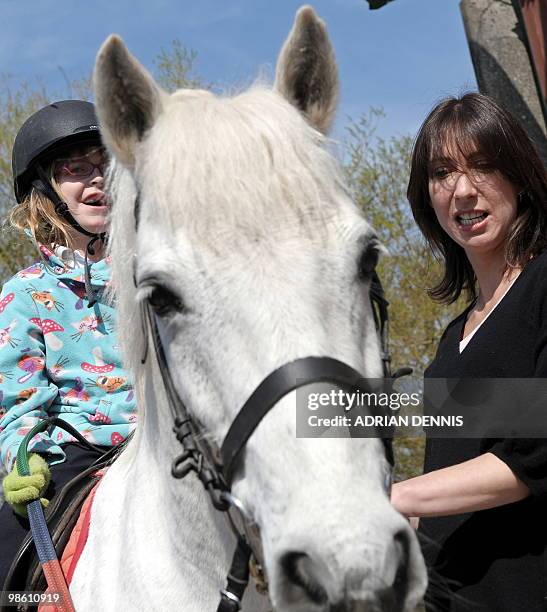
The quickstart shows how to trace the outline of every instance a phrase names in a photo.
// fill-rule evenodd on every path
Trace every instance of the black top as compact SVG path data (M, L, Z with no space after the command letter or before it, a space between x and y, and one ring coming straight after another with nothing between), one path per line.
M430 570L429 609L437 611L484 610L499 612L537 612L547 610L547 439L435 439L431 438L426 441L425 473L466 461L486 452L493 453L508 465L529 488L532 495L522 501L483 511L446 517L420 519L420 530L423 552ZM547 250L529 263L497 306L476 332L463 352L458 352L468 309L449 324L442 337L434 360L426 371L425 377L454 378L514 378L547 377ZM547 419L547 397L544 411Z

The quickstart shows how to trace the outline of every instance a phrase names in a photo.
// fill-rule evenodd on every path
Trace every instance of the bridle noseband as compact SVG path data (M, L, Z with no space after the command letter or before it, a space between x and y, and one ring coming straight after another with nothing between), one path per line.
M242 454L249 439L259 424L274 405L290 392L313 383L322 382L334 383L338 388L351 392L363 391L368 392L373 390L369 387L363 388L363 376L350 366L338 360L327 357L305 357L285 364L272 372L261 382L235 417L225 437L221 447L222 470L225 481L230 485ZM391 448L386 448L389 461L393 463Z
M357 370L340 361L329 357L310 356L286 363L269 374L257 387L237 414L229 429L219 450L205 440L200 424L189 412L179 395L172 379L158 329L155 316L147 299L141 303L141 316L146 339L149 328L155 353L174 423L173 430L184 451L172 462L172 475L176 478L183 478L192 472L196 474L209 494L213 505L217 510L225 512L237 539L237 546L227 580L227 587L221 591L221 599L217 612L236 612L241 609L241 600L249 578L249 562L252 554L259 569L262 557L260 540L255 527L249 524L247 514L239 501L231 493L231 485L247 442L266 415L282 398L292 391L310 384L320 382L329 382L346 391L352 392L371 391L370 385ZM388 344L388 307L379 278L375 273L371 285L370 296L375 323L381 346L384 377L390 378L390 358ZM393 469L393 455L391 437L384 437L383 441L387 459ZM147 339L142 363L146 361L149 343ZM409 372L405 369L395 373L395 378Z

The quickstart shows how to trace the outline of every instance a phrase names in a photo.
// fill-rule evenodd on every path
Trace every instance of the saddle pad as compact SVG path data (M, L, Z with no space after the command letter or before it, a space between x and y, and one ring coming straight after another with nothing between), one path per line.
M69 587L77 564L88 538L91 510L92 504L96 490L101 481L99 480L90 492L82 506L79 516L64 550L60 561L61 567L67 583ZM58 608L53 604L41 604L38 608L38 612L57 612ZM106 470L100 470L93 476L101 478ZM45 593L50 593L49 588Z

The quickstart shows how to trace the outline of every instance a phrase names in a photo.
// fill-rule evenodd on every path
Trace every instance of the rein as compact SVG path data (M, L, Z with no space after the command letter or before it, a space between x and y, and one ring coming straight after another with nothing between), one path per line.
M59 599L54 608L60 612L75 612L74 606L48 527L40 501L38 499L27 503L27 510L32 534L39 560L50 591L59 595ZM52 426L56 426L71 434L82 444L91 450L102 454L101 450L92 444L77 431L72 425L57 417L51 417L41 420L25 435L19 446L16 458L16 463L20 476L30 476L28 445L35 435L45 431Z

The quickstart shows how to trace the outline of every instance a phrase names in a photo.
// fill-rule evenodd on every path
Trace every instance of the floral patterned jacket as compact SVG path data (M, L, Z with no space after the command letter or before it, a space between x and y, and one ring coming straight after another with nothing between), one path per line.
M70 266L41 244L42 260L17 274L4 285L0 297L0 459L10 471L21 440L40 418L57 416L71 424L92 443L107 446L115 445L123 441L135 426L136 406L130 380L122 367L121 357L114 329L116 313L104 294L110 278L109 258L91 264L90 269L92 288L99 302L89 309L84 282L84 268ZM35 436L29 445L30 450L47 454L50 464L61 463L66 458L61 445L75 440L71 435L56 427Z

